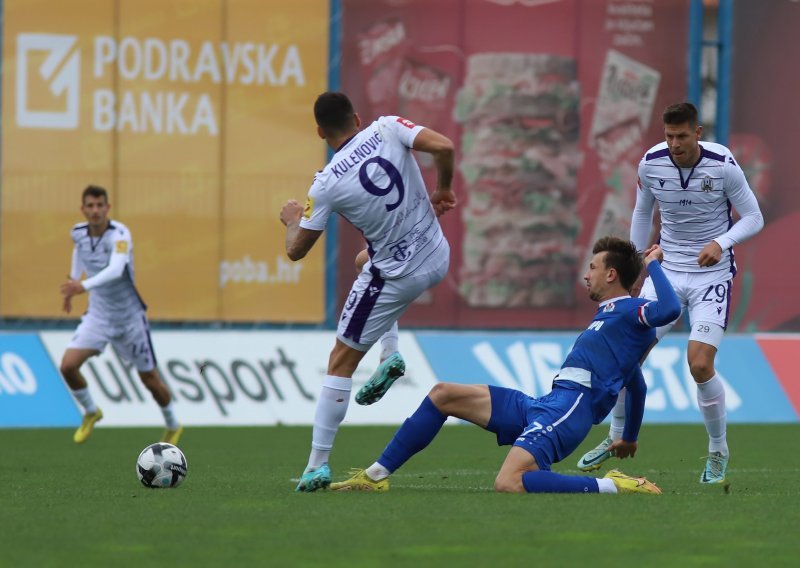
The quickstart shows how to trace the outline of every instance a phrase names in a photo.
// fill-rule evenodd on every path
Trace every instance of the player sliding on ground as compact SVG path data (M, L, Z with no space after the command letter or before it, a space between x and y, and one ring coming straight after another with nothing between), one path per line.
M365 470L356 470L350 479L329 485L331 489L339 491L386 491L389 487L388 477L433 440L449 415L469 421L495 434L499 445L512 445L495 481L495 490L502 492L555 493L662 493L657 486L643 477L630 477L614 469L601 479L585 476L569 476L551 472L551 465L568 457L586 437L592 425L601 422L609 413L621 388L626 386L628 409L623 437L609 448L620 458L635 456L647 389L638 363L655 338L655 327L676 319L680 309L678 298L659 266L664 253L657 244L647 250L644 261L657 293L657 302L630 297L630 289L641 271L643 260L632 243L613 237L603 237L595 243L589 268L584 277L590 298L600 304L594 320L578 338L555 379L551 393L539 398L533 398L517 390L486 385L437 384L410 418L405 421L376 462Z

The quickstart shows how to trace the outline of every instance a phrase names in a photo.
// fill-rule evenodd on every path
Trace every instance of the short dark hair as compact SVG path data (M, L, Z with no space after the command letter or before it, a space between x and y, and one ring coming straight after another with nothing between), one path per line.
M614 268L618 275L620 282L625 289L629 291L638 278L644 266L643 259L632 242L624 240L620 238L611 236L607 236L599 239L595 244L593 248L593 254L597 254L602 252L606 252L604 261L606 268Z
M355 113L352 103L344 93L328 91L319 95L314 105L314 115L318 126L327 134L341 134L349 131L353 124L352 120Z
M662 116L664 125L680 125L688 122L690 127L695 128L698 123L698 112L696 107L692 104L688 102L683 102L667 106L664 110Z
M108 194L105 188L95 185L88 185L84 190L82 194L82 203L84 202L87 196L96 197L94 198L103 197L106 203L108 203Z

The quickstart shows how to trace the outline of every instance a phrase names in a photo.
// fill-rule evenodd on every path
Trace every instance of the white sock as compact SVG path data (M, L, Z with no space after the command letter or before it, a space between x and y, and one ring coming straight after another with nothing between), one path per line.
M175 416L174 407L172 401L165 406L160 407L166 423L166 427L171 430L175 430L179 428L179 424Z
M625 420L625 406L626 390L624 388L620 390L617 401L611 412L611 424L609 434L610 437L615 441L621 440L623 435Z
M721 452L726 458L729 454L726 437L726 409L724 384L716 373L709 381L697 384L697 399L709 437L709 452Z
M364 471L368 477L374 481L379 481L388 477L391 475L391 472L379 463L376 462Z
M380 361L383 361L393 353L398 351L399 346L398 345L398 324L396 321L389 330L382 335L380 339L381 345Z
M94 414L98 410L88 389L88 386L82 389L72 390L72 393L79 403L84 410L86 414Z
M317 468L328 461L338 429L346 414L349 403L352 385L352 379L326 375L317 405L316 410L312 436L312 449L308 464L308 468Z
M618 492L617 488L612 479L600 478L596 479L597 483L598 483L599 493L617 494Z

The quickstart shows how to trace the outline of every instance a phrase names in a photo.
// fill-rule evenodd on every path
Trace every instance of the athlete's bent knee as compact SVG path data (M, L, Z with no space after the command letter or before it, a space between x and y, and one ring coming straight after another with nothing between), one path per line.
M62 375L66 377L70 377L78 371L79 368L80 367L71 362L62 362L60 366L60 371Z
M139 374L141 380L144 385L149 388L156 386L161 382L154 368L153 370L149 371L140 371Z
M442 407L452 400L452 385L448 383L436 383L431 389L428 396L437 408L442 409Z
M689 361L690 372L695 381L700 383L705 382L714 376L715 372L714 368L713 361L700 360L700 361Z
M525 489L522 481L522 477L520 473L517 473L512 475L503 474L499 474L496 479L494 485L494 489L496 492L511 493L524 493Z

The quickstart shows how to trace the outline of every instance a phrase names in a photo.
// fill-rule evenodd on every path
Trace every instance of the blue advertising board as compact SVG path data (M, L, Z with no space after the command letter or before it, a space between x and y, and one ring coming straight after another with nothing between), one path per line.
M557 373L577 334L420 332L415 335L438 380L474 384L490 384L519 389L534 396L540 396L549 392L552 380ZM753 336L735 336L725 337L717 357L717 371L725 384L729 422L797 422L799 418ZM648 386L645 420L649 422L676 423L702 422L696 399L696 388L686 361L687 335L676 334L665 337L652 351L643 366L643 373Z
M49 427L74 426L80 423L80 413L71 398L53 362L36 333L25 334L0 334L0 427Z

